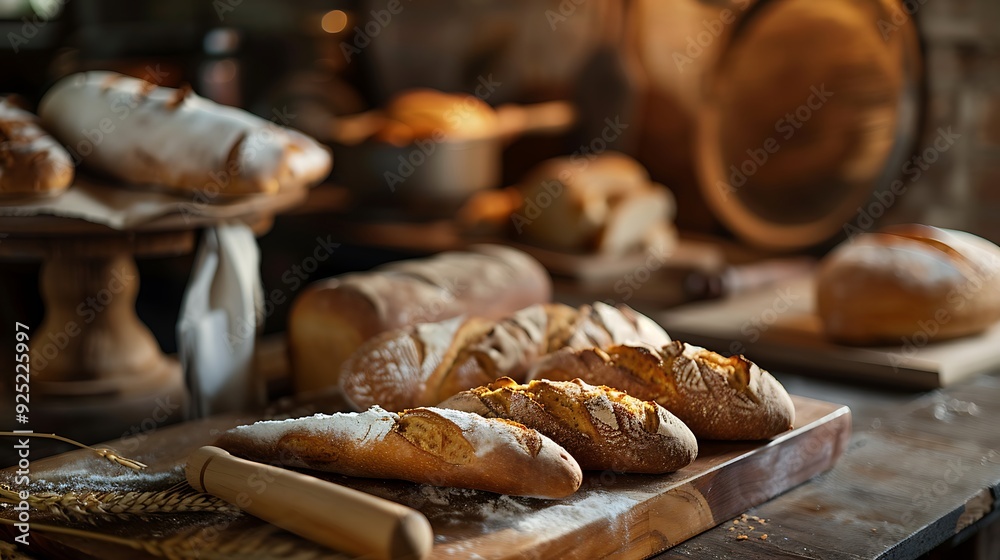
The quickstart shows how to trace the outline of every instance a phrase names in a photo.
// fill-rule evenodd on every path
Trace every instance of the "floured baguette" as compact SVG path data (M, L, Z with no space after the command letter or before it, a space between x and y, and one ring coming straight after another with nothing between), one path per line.
M790 429L794 420L794 405L782 385L770 374L742 356L727 357L677 340L658 348L623 345L573 351L556 352L538 363L528 375L529 379L567 380L581 378L589 383L607 385L622 390L639 399L655 401L678 417L700 438L726 440L748 440L767 439Z
M343 364L339 379L342 392L352 406L360 410L376 404L390 410L399 410L419 406L432 406L461 391L488 384L503 375L522 381L528 367L542 356L562 348L581 349L633 342L660 346L670 341L669 336L653 321L625 306L614 307L598 302L578 309L559 304L547 304L530 306L501 321L462 317L385 332L368 340Z
M373 407L363 413L341 413L278 421L265 421L235 428L224 433L214 445L247 459L290 467L301 467L359 477L397 479L433 485L469 488L511 495L545 498L561 498L576 492L582 481L581 468L568 452L550 439L520 424L500 419L489 419L463 411L429 408L408 410L398 414Z
M535 380L523 385L505 377L489 385L462 392L441 403L438 407L456 409L515 421L537 430L565 448L577 461L583 470L606 470L657 474L675 471L691 463L697 456L697 442L692 431L675 416L654 402L640 400L605 386L592 386L578 379L571 381Z
M37 116L19 107L8 98L0 98L0 194L33 195L54 195L62 192L73 182L74 166L70 156L62 146L41 127Z
M88 166L131 184L152 185L186 191L202 191L213 197L222 194L274 193L281 189L311 186L327 176L331 166L331 157L328 151L311 138L297 131L277 125L240 109L217 104L191 92L189 88L172 89L112 72L88 72L64 77L46 93L39 106L39 113L46 127Z

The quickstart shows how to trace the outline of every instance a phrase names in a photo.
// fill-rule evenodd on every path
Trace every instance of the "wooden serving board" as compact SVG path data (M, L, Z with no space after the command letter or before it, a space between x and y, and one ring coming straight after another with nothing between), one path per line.
M816 314L813 276L807 275L764 290L735 296L731 298L691 304L651 315L675 338L729 354L743 354L754 361L772 368L841 379L851 379L903 388L926 389L943 387L1000 366L1000 324L978 335L928 344L918 333L896 346L857 347L835 344L824 337L820 320Z
M765 442L702 442L696 462L671 475L631 475L609 472L588 472L578 493L564 500L543 500L511 497L476 491L433 487L397 481L367 480L317 473L321 477L403 503L424 512L436 533L432 558L593 558L597 557L646 558L719 524L831 468L844 451L851 433L851 416L848 407L795 396L796 428ZM191 451L212 441L219 431L241 422L229 416L154 431L127 453L119 441L118 450L151 466L144 474L129 473L87 452L72 452L31 463L32 479L47 481L35 490L59 484L61 491L84 489L87 484L126 489L168 486L181 476L180 466ZM259 554L281 550L298 558L329 557L327 550L244 514L153 514L150 519L101 522L86 528L93 531L184 546L186 542L206 553L227 551L236 559L241 546L250 546ZM31 533L32 550L63 558L143 558L143 552L78 537L44 532L35 527ZM32 513L32 523L68 524L38 511ZM0 471L1 483L12 487L13 471ZM9 526L1 525L6 541L13 537ZM0 515L9 519L14 512L5 507Z

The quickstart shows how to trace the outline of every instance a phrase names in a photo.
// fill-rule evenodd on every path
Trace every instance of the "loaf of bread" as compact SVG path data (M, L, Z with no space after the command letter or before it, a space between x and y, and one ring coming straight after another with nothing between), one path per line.
M415 89L400 93L387 104L384 110L385 123L376 133L374 138L400 146L407 145L418 139L468 139L481 138L496 134L499 123L495 110L479 98L465 94L454 94L428 89Z
M0 98L0 195L54 195L62 192L73 182L74 166L70 156L62 146L41 127L38 117L20 107L9 97Z
M277 190L311 186L328 176L332 161L329 151L302 133L270 122L240 109L221 105L195 95L189 88L172 89L112 72L88 72L64 77L46 93L39 106L39 113L46 127L80 159L83 165L133 185L151 185L189 192L200 191L211 197L234 194L273 193Z
M672 224L675 211L673 196L666 187L651 182L648 173L638 162L623 154L609 152L594 158L558 158L544 162L530 172L518 185L522 199L521 206L511 215L512 237L534 245L560 251L619 255L640 250L666 239L673 245L676 237Z
M697 456L697 442L692 431L675 416L653 401L643 401L606 386L592 386L578 379L571 381L534 380L527 384L518 384L512 379L504 377L489 385L462 392L444 401L439 407L468 411L492 418L503 418L523 424L547 436L570 452L583 470L607 470L656 474L676 471L691 463Z
M235 428L223 434L215 445L246 459L289 467L300 467L359 477L397 479L438 486L469 488L511 495L561 499L575 492L583 481L580 467L567 451L543 435L518 423L499 419L489 419L463 411L429 408L408 410L397 414L374 407L364 412L323 415L280 421L265 421Z
M497 245L476 245L468 252L446 252L431 258L391 263L369 272L349 274L313 283L295 299L289 315L288 342L295 389L300 392L336 386L342 363L366 340L382 332L419 323L437 321L464 314L487 318L499 318L531 305L549 301L551 297L551 282L545 269L531 257L517 250Z
M741 356L725 357L705 349L676 341L659 347L627 345L614 345L609 347L557 352L536 364L528 375L529 379L567 380L579 378L589 383L615 387L641 400L653 400L678 417L699 438L723 440L751 440L766 439L791 429L794 419L794 405L782 385L766 371Z
M986 240L968 233L921 225L907 224L889 227L878 233L861 234L833 250L821 263L816 279L817 311L827 335L835 341L851 344L925 344L929 341L946 339L980 332L1000 321L1000 248Z
M625 306L613 307L599 302L578 309L559 304L537 305L525 308L500 321L463 316L436 323L426 323L382 333L362 345L343 365L340 377L340 388L347 401L359 411L376 404L392 411L418 406L432 406L461 391L488 384L502 375L521 381L530 365L544 355L562 348L582 349L631 342L659 345L666 344L671 339L656 323Z

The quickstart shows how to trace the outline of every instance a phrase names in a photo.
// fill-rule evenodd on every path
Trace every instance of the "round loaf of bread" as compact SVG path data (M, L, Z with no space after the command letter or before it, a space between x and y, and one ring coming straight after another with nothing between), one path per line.
M1000 248L988 241L968 233L922 225L906 224L891 227L877 233L862 234L834 249L823 261L817 274L817 311L827 335L835 341L851 344L916 344L978 333L1000 320Z
M605 470L657 474L672 472L690 464L697 456L697 441L690 429L675 416L654 402L640 400L610 387L590 385L578 379L567 381L534 380L526 384L518 384L512 379L504 377L489 385L462 392L441 403L440 408L452 408L515 421L537 430L568 450L584 470Z
M224 432L215 445L234 454L251 460L289 467L300 467L358 477L398 479L437 486L469 488L511 495L545 498L562 498L574 493L583 481L580 466L567 451L547 437L518 423L500 419L489 419L464 411L430 408L411 409L397 414L374 407L362 413L319 414L309 417L276 421L263 421Z

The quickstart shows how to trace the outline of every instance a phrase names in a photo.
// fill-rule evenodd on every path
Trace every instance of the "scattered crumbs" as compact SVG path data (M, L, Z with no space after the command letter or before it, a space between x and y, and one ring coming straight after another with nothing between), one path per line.
M762 534L760 537L761 540L767 540L768 536L767 534Z
M750 531L754 531L755 529L755 527L753 526L748 526L748 530Z
M748 519L748 515L745 513L743 514L742 514L740 518L742 521L746 521Z
M871 532L874 533L878 532L877 531L877 528L871 528Z
M740 524L740 520L738 520L734 519L733 522L734 525L738 525Z
M747 535L743 534L738 534L740 535L737 535L736 539L741 541L743 540L747 540L749 537Z
M729 527L728 531L733 532L735 531L735 527Z

